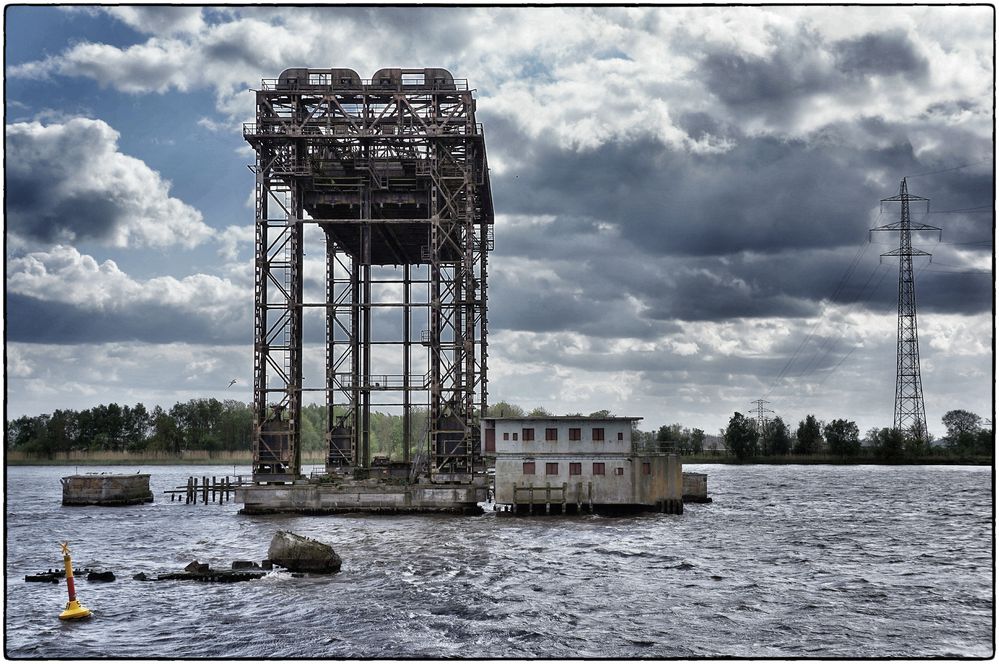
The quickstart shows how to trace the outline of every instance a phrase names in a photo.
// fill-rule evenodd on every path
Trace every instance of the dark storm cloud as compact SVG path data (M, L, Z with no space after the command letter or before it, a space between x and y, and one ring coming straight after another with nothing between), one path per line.
M7 178L7 218L9 230L25 238L47 243L52 243L65 238L105 241L110 240L118 226L126 221L121 204L113 200L103 191L80 191L60 199L51 194L51 174L37 170L30 173L10 172Z
M496 266L506 257L530 258L540 268L552 268L568 283L586 288L582 302L569 297L550 306L559 316L544 316L544 307L528 308L523 297L512 298L494 319L500 326L538 331L569 329L590 323L604 304L629 295L640 303L643 313L632 318L646 326L657 320L722 320L735 317L814 316L822 299L880 311L897 297L878 270L877 255L897 242L898 234L874 235L876 241L890 244L866 247L862 262L850 271L851 262L865 242L880 199L897 194L897 183L877 187L868 175L873 169L902 176L935 170L940 164L921 162L908 138L910 127L876 118L863 118L856 122L831 124L807 138L782 139L771 136L736 136L736 147L720 155L697 155L674 150L649 137L578 151L543 140L530 141L507 121L489 123L500 151L519 145L526 151L504 174L492 176L497 209L509 214L550 218L543 224L518 223L497 229ZM928 311L958 313L986 312L991 302L987 289L965 277L928 273L920 290L920 306ZM983 167L914 180L909 189L956 207L991 200L991 180ZM981 215L984 227L974 228L972 216L929 216L927 223L949 226L949 242L968 242L990 237L990 215ZM681 115L679 123L692 137L734 132L708 112ZM957 127L948 133L950 144L971 150L968 132ZM897 220L898 208L887 205L877 225ZM882 271L898 268L887 259ZM969 247L991 251L989 244Z
M929 66L927 59L917 51L904 32L896 31L869 34L853 39L835 42L831 48L838 69L849 75L880 75L885 76L902 75L923 77L927 74Z
M755 112L766 111L774 112L786 107L792 100L833 87L834 77L815 58L815 54L800 50L793 52L779 49L773 57L756 57L727 52L713 53L706 56L701 63L701 72L705 79L708 89L726 105Z
M212 234L198 211L169 195L169 184L143 162L117 151L118 133L103 121L74 117L63 123L42 124L38 122L8 124L5 128L5 185L7 200L7 230L23 239L46 243L80 240L95 240L120 246L185 244L194 246Z
M136 341L152 343L172 343L177 342L231 344L244 345L252 342L252 327L248 316L244 319L218 319L208 315L182 311L176 308L149 303L136 304L117 311L97 311L61 302L48 301L22 294L8 292L6 305L7 321L7 340L11 342L66 344Z
M790 248L830 247L853 242L866 228L868 212L880 196L864 178L863 173L844 162L835 149L816 149L803 141L760 137L743 139L733 150L723 154L697 156L670 150L651 138L604 145L591 151L577 152L540 144L520 168L495 179L497 207L512 213L573 215L615 224L634 244L656 253L678 255L722 255L745 250L774 253ZM854 157L877 158L874 150Z

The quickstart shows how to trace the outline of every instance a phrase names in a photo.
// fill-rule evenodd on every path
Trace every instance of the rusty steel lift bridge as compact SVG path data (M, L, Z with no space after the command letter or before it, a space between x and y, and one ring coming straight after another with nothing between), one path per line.
M264 81L256 94L256 121L243 127L243 135L256 152L255 173L254 457L253 472L255 482L287 482L300 478L303 392L323 392L326 411L327 473L349 472L371 466L371 413L374 406L401 410L404 463L411 465L415 456L426 461L431 481L470 482L482 465L477 419L487 408L487 253L492 249L494 216L482 126L475 121L475 99L465 80L456 79L445 69L381 69L368 81L349 69L292 68ZM325 317L325 374L320 385L305 387L303 375L303 314L316 310ZM304 246L314 224L325 237L325 284L304 279ZM305 285L318 296L307 302Z

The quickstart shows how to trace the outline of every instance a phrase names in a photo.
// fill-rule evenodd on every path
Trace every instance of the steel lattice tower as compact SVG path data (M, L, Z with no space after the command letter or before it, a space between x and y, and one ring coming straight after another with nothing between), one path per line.
M758 437L762 438L765 426L768 420L765 413L775 413L772 409L767 408L763 405L771 402L762 399L758 399L750 403L756 404L756 413Z
M911 231L941 231L938 227L920 223L912 223L910 216L910 201L926 201L927 213L929 209L929 199L907 193L907 180L903 178L900 184L899 194L882 200L882 209L885 202L900 202L900 221L871 229L873 231L898 231L900 236L898 249L887 252L881 256L899 256L897 359L897 369L894 414L894 428L911 433L924 440L927 434L924 402L921 382L918 340L916 298L912 260L912 256L932 256L927 252L911 246Z
M323 392L327 411L327 473L371 466L371 407L378 406L402 411L403 462L410 463L412 452L425 461L433 480L465 482L482 467L477 419L487 408L487 331L486 308L487 253L492 249L493 209L482 126L475 121L475 99L466 82L443 69L382 69L363 81L354 70L293 68L263 82L256 94L256 121L243 127L244 137L256 151L255 328L254 355L254 480L284 482L298 478L301 468L301 416L303 391ZM303 309L318 308L325 317L326 368L317 386L303 385ZM317 225L325 237L325 256L325 297L319 302L305 302L303 285L305 225Z

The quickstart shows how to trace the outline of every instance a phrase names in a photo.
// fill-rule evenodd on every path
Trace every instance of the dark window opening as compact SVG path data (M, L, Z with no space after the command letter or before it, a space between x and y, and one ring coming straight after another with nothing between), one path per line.
M523 475L535 475L535 462L531 461L529 462L523 462Z
M581 463L569 463L569 475L581 475Z
M604 428L592 428L592 441L604 441Z
M534 428L522 428L522 440L526 442L527 441L534 441Z
M569 428L569 441L581 441L581 428Z
M647 462L643 462L642 467L643 475L651 475L651 463Z
M558 475L559 471L558 467L559 463L546 463L546 475Z
M602 462L593 462L593 475L605 475L605 464Z
M545 441L558 441L558 432L557 428L546 428L545 437Z

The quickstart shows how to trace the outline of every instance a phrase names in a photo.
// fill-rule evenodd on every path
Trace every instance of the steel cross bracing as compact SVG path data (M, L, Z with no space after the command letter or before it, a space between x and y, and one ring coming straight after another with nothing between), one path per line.
M927 434L924 402L920 372L915 290L912 256L932 256L926 251L911 248L911 231L942 231L938 227L912 222L910 216L910 201L925 201L928 211L929 199L907 193L907 180L902 178L898 195L882 199L882 207L885 202L897 202L901 204L900 221L871 229L873 231L898 231L900 235L899 248L882 254L882 256L899 256L897 366L894 417L894 428L913 435L920 439L925 439Z
M757 433L759 438L762 438L764 432L764 428L768 420L765 413L775 413L772 409L767 408L763 405L771 402L762 399L758 399L750 403L756 404Z
M254 401L256 414L254 474L263 480L284 481L300 472L300 410L303 390L325 392L327 410L328 472L370 465L371 406L394 405L403 410L404 461L409 461L412 447L424 444L432 477L463 482L481 467L477 420L487 407L487 253L492 247L493 214L483 133L475 118L475 100L467 85L442 69L386 69L365 81L348 69L289 69L256 91L256 122L244 126L244 136L256 151L257 244ZM326 371L322 388L304 387L302 373L302 311L310 307L325 307ZM302 288L303 227L315 223L325 234L326 268L325 303L304 303ZM391 371L375 370L381 345L394 345L401 350L400 366ZM401 333L386 341L382 313L401 310ZM395 284L396 300L384 300L387 284ZM413 431L425 431L425 440L413 441ZM372 401L391 392L398 398ZM429 421L421 429L418 415Z

